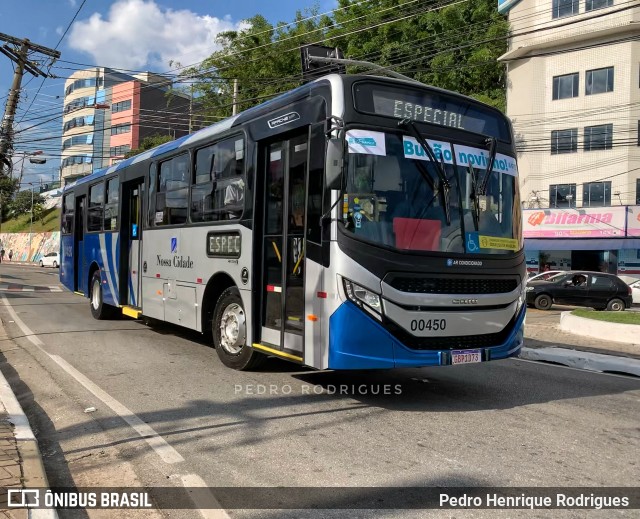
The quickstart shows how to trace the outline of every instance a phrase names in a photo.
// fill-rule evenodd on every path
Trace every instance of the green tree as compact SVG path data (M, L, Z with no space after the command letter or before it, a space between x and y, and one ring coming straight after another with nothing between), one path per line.
M167 142L174 140L172 136L156 134L143 139L138 148L131 150L125 154L125 158L131 157L156 147Z
M11 209L13 216L17 216L30 213L33 205L34 213L36 205L43 205L45 201L43 197L38 193L33 193L33 199L31 190L25 190L18 192L11 204Z
M477 0L449 6L404 0L338 0L338 9L330 16L308 18L318 12L317 8L296 14L293 22L273 25L260 15L249 18L246 29L221 33L217 42L221 48L200 65L185 72L183 76L193 80L194 91L210 122L232 114L234 79L238 82L238 107L243 110L300 84L301 76L299 46L311 43L320 43L341 48L347 58L369 61L395 70L427 84L460 92L502 109L505 105L505 66L496 60L506 49L508 21L496 11L495 0ZM366 71L361 67L348 67L348 72L355 73Z
M0 216L2 221L6 221L11 208L11 202L18 188L18 179L13 179L6 176L0 176Z
M230 31L219 34L217 42L222 49L215 52L199 66L186 71L183 77L194 79L194 91L204 111L212 121L232 115L233 103L234 81L238 82L238 94L237 99L238 111L244 110L262 102L277 94L300 85L301 79L300 54L299 47L323 39L333 22L326 16L315 18L317 9L296 12L293 22L273 25L259 14L246 21L248 27L240 31Z

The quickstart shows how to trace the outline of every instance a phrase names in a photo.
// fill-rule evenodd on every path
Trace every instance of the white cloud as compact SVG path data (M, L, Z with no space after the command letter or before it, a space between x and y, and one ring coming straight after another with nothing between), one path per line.
M105 18L99 13L94 13L88 19L75 22L68 37L69 46L75 50L90 54L98 65L134 69L168 70L170 61L177 61L184 65L195 63L207 57L218 47L214 41L218 33L245 27L239 23L233 23L228 16L222 18L206 15L200 15L188 10L175 10L162 8L152 0L119 0L113 3Z
M55 30L55 31L58 36L61 36L63 34L64 30L65 29L61 26L57 26Z

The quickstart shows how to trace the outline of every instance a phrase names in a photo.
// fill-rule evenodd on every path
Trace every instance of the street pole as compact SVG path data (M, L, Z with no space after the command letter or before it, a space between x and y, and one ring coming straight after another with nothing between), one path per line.
M5 108L5 111L0 128L0 160L4 162L8 164L10 160L7 155L12 143L12 133L14 118L18 103L21 84L24 73L25 63L29 48L29 44L28 40L24 40L17 54L18 59L14 74L12 85ZM3 168L2 162L0 162L0 172Z
M32 236L33 214L33 185L34 184L30 183L31 189L31 204L30 219L30 223L29 244L29 256L27 260L28 261L30 261L32 255L31 251L32 243Z
M238 96L238 80L236 77L233 82L233 100L232 115L236 115L238 107L237 108Z

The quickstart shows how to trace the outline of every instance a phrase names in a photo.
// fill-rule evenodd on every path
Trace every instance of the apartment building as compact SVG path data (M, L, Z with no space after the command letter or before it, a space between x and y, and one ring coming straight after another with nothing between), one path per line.
M623 274L640 275L640 70L640 2L625 0L499 0L499 10L508 14L511 32L508 51L499 59L507 65L507 114L513 121L519 151L518 162L524 211L525 246L530 270L536 271L548 263L551 268L600 270Z
M65 82L61 163L61 179L63 184L89 174L93 171L110 165L122 160L127 152L138 147L145 137L153 135L170 135L175 138L185 135L189 132L191 99L187 96L171 91L171 82L164 77L147 72L133 75L128 75L103 67L75 71Z

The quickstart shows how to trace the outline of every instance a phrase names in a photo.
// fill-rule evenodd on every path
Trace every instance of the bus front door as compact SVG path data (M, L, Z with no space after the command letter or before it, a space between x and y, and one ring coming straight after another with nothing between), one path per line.
M88 294L88 280L85 275L86 270L85 259L84 234L84 228L86 201L86 196L81 196L76 198L76 204L74 228L75 237L74 264L74 291L80 292L84 294Z
M303 357L305 321L303 317L305 300L304 294L305 212L305 179L307 168L307 146L308 136L305 134L268 145L266 150L265 195L262 259L263 263L262 289L261 343L296 358Z

